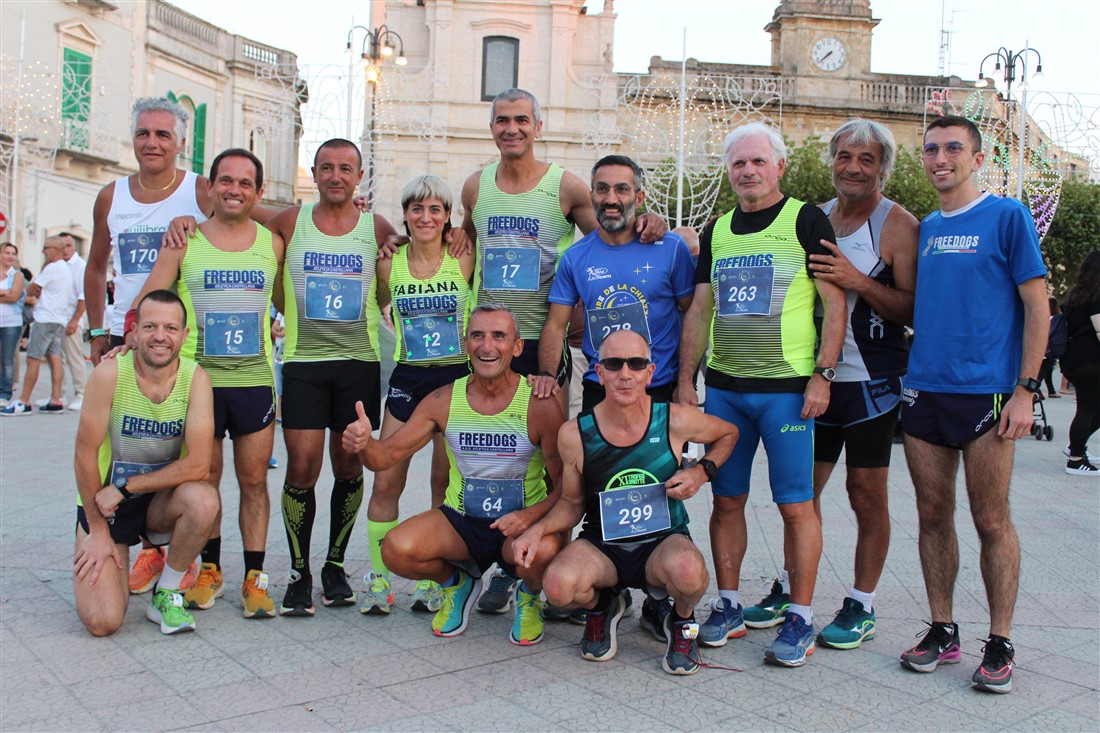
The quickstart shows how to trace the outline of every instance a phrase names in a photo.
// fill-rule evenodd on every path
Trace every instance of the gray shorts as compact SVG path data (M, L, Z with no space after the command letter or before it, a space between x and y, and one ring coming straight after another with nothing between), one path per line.
M43 360L48 356L60 356L62 352L62 342L65 337L66 324L38 322L36 320L30 328L30 337L27 350L27 357L38 360Z

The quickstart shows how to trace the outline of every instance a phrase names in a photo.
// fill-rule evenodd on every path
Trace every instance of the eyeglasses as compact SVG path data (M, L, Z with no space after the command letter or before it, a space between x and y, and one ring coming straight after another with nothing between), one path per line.
M924 145L922 154L925 159L933 159L937 157L941 148L949 158L956 158L965 150L970 148L958 142L950 142L942 145L930 143Z
M599 363L605 370L617 372L622 370L625 364L632 371L639 372L645 370L650 363L651 365L651 360L644 357L632 357L628 358L614 357L610 357L599 360Z
M627 196L633 193L634 189L631 185L623 183L617 184L613 187L605 183L598 183L594 186L593 190L596 195L605 196L613 189L618 196Z

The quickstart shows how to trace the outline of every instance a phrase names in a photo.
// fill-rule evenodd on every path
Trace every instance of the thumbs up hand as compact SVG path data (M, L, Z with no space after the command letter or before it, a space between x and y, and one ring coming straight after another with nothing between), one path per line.
M343 433L342 440L343 447L346 452L358 454L366 448L371 438L372 426L366 414L362 401L357 401L355 406L358 419L348 425Z

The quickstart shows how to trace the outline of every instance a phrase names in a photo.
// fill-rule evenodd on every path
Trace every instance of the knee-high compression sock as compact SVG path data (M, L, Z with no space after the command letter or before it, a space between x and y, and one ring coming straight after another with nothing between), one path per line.
M364 492L364 482L362 474L351 480L335 479L333 487L330 508L330 541L327 562L342 566L344 561L345 552L350 541L350 536L363 500Z
M313 488L297 488L284 483L281 503L283 519L288 541L292 569L300 572L304 575L309 573L309 555L312 530L316 513L316 496Z
M389 522L377 522L368 520L368 534L372 567L374 573L389 576L389 571L382 560L381 551L381 542L388 532L398 525L398 520L394 520Z
M201 552L201 559L203 563L214 564L220 571L221 567L220 560L221 540L220 536L208 540Z

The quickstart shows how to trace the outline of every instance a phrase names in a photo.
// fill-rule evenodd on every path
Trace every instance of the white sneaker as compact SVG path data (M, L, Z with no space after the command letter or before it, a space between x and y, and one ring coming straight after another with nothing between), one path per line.
M66 405L67 410L79 411L82 407L83 399L83 395L78 395L76 399Z
M1085 460L1091 463L1093 461L1093 457L1086 448L1083 456ZM1070 446L1068 443L1063 450L1063 454L1068 458L1072 457L1070 451Z
M6 408L9 404L9 400L0 398L0 409Z

